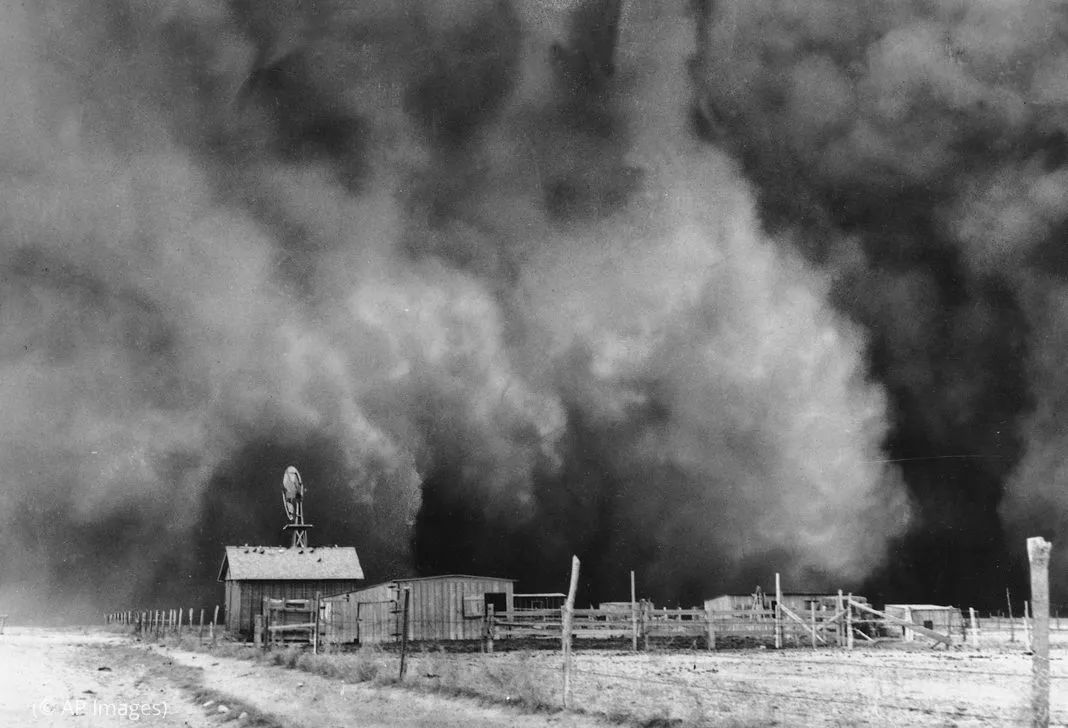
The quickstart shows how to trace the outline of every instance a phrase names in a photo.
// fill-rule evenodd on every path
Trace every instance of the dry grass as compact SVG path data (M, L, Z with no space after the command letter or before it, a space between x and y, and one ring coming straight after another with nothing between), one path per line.
M495 656L449 653L442 649L421 651L409 655L407 675L403 683L398 677L400 660L396 653L371 647L350 651L329 650L324 654L314 654L305 646L289 646L278 649L264 649L222 640L212 645L189 635L161 640L161 645L302 671L345 682L398 687L425 693L465 697L531 712L561 712L561 675L558 667L547 667L543 655L530 652L516 652ZM708 708L704 696L696 691L686 699L671 701L670 707L640 711L630 704L606 712L577 709L578 714L594 712L613 723L641 728L700 728L713 725L717 728L746 728L774 724L775 720L737 719L723 715L714 723L707 722Z

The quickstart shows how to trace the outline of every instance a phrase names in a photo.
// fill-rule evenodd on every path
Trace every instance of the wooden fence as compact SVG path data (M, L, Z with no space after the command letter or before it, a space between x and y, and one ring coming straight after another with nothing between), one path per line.
M161 638L168 635L180 636L184 634L195 635L201 639L207 637L213 641L216 639L216 631L224 625L218 623L219 605L209 611L205 608L187 608L144 610L124 610L105 614L105 623L109 625L129 627L134 633L143 638ZM209 616L211 621L205 621Z
M899 621L864 604L844 598L840 610L812 610L807 614L798 614L785 606L775 609L734 609L730 610L657 608L648 602L637 603L633 610L607 609L572 609L571 631L574 639L603 640L628 638L648 646L649 640L679 638L702 642L707 649L735 642L775 642L778 635L779 643L813 647L832 645L851 647L855 641L872 641L894 635L890 628L901 625ZM562 638L563 616L561 608L540 610L517 610L495 613L486 630L488 640L543 638L557 640ZM949 637L917 626L917 630L939 642L948 643Z
M885 638L899 638L903 625L938 644L952 644L953 637L872 609L869 605L843 597L834 609L813 609L800 614L783 605L773 609L743 608L729 610L660 608L647 601L635 602L633 608L571 609L571 634L575 640L594 641L630 640L635 649L649 646L651 641L683 640L709 649L757 644L812 647L833 646L851 647L857 642L871 642ZM254 642L264 645L297 642L315 645L348 642L358 631L351 625L339 625L324 601L308 600L265 600L256 624ZM105 615L106 623L132 626L136 634L149 637L190 634L215 641L219 607L211 611L190 609L126 611ZM564 632L563 608L501 611L473 617L480 621L482 638L490 650L495 640L561 640ZM367 605L367 613L358 613L361 631L380 624L388 626L391 640L400 642L399 609L392 601Z

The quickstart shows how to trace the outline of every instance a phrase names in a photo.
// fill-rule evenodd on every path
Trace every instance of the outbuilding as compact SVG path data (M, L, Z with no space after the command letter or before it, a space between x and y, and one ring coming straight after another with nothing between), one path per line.
M400 641L404 615L404 592L408 591L408 639L414 641L472 640L482 637L488 608L492 606L496 614L513 611L514 579L480 576L451 574L425 577L403 578L338 595L325 599L322 615L323 642L338 644L350 643L369 644Z
M354 547L318 547L290 548L246 545L225 547L225 554L219 570L218 580L225 583L225 619L227 633L234 637L247 638L253 634L255 616L262 613L264 599L313 600L319 595L325 597L352 591L358 588L365 575Z
M739 611L765 611L775 609L775 594L757 590L754 594L745 594L721 595L705 601L705 608L716 612ZM813 608L818 612L836 612L839 598L837 594L795 592L782 594L782 605L796 614L809 614ZM851 598L856 602L867 605L867 598L855 594Z
M927 604L885 604L885 614L949 636L955 631L959 632L963 627L963 618L960 610L956 607ZM900 629L903 640L910 641L915 639L915 631L901 625Z

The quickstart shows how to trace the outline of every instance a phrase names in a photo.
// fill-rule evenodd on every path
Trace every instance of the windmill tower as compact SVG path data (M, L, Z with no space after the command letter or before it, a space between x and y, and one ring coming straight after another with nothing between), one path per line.
M313 526L304 522L303 503L305 491L304 485L298 470L293 466L289 466L285 471L282 481L283 499L284 510L289 521L282 530L291 532L291 547L308 547L308 542L307 530Z

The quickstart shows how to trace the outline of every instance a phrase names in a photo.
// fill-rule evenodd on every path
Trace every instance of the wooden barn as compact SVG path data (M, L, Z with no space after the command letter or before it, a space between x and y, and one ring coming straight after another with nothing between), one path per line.
M512 611L515 579L465 575L443 575L428 577L400 579L324 599L322 618L323 642L338 644L349 643L369 644L400 641L402 629L404 589L409 591L409 622L408 639L414 641L472 640L482 637L487 606L493 605L495 612Z
M955 631L959 633L963 627L963 617L961 611L956 607L925 604L886 604L884 610L887 615L898 618L946 635L951 635ZM914 631L902 625L900 632L904 641L913 641L917 635Z
M324 597L356 590L365 576L354 547L308 547L286 548L274 546L227 546L217 579L225 583L225 621L228 634L242 638L249 638L253 632L255 615L262 613L263 599L315 599L317 593Z

